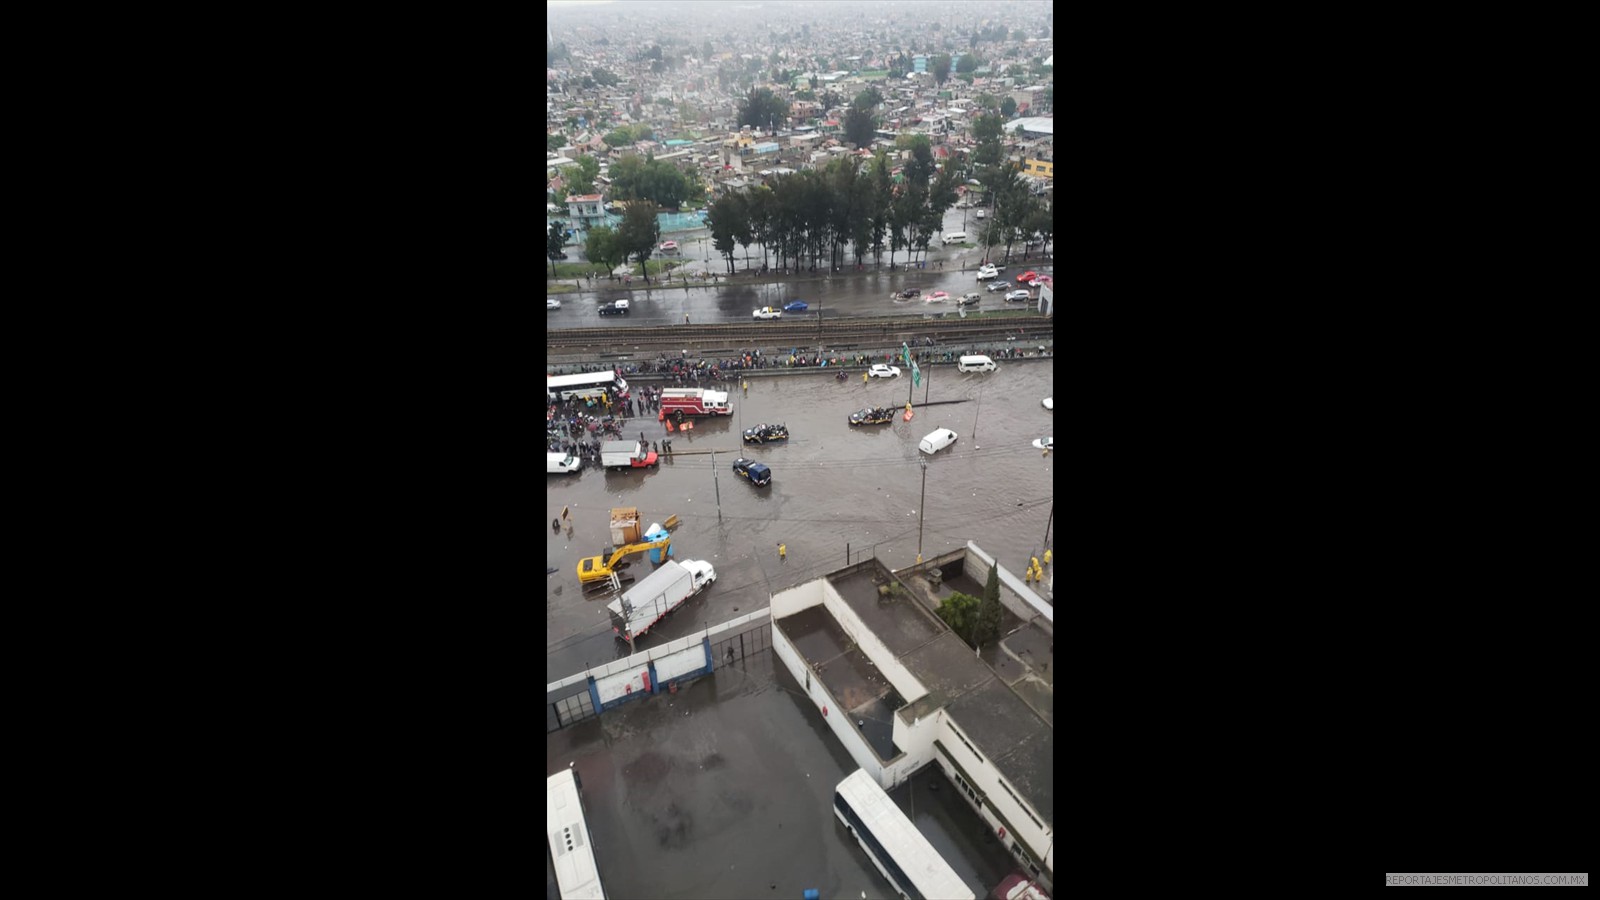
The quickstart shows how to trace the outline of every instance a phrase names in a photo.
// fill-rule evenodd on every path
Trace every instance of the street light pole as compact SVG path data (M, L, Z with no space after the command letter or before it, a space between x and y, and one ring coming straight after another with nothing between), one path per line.
M921 460L922 476L921 498L919 502L919 534L916 564L921 564L923 560L922 556L923 538L923 526L925 518L925 496L927 465L926 460Z
M981 450L981 446L977 444L977 434L978 416L981 411L981 403L982 387L980 384L980 390L977 399L977 405L975 415L973 430L973 436L975 449Z
M711 460L713 465L714 483L719 521L719 526L722 522L722 514L720 506L720 485L717 473L717 468L715 458L716 452L713 448L711 452Z

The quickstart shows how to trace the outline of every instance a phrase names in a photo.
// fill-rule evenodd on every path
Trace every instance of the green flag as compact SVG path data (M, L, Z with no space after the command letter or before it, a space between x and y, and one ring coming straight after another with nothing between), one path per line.
M911 361L908 346L905 342L902 346L903 358L903 363L908 366L911 365Z
M921 381L920 374L920 370L916 363L912 363L913 383L914 387L919 386Z

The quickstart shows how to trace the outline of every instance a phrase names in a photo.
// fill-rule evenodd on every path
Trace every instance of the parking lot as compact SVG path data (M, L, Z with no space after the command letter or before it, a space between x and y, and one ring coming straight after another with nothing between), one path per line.
M866 406L905 406L911 376L862 383L859 372L843 383L826 373L750 379L748 397L732 386L733 417L698 420L696 429L673 436L676 453L654 470L547 475L547 560L547 681L556 680L630 652L614 635L604 608L609 597L585 600L575 570L580 558L602 553L609 544L609 508L638 507L644 526L677 515L681 523L673 535L674 559L704 559L715 565L719 579L639 640L641 650L765 606L770 594L874 553L893 569L915 563L918 549L918 510L924 486L921 460L926 460L926 515L921 554L929 558L973 540L1019 576L1042 547L1051 510L1053 457L1031 446L1033 439L1055 435L1054 416L1039 401L1053 395L1054 360L1002 360L993 374L961 374L953 367L925 368L912 422L849 427L847 415ZM741 430L762 423L786 423L790 440L761 446L742 446ZM771 467L771 485L760 489L735 477L731 466L741 453ZM917 452L918 440L940 426L959 434L955 445L929 458ZM630 420L624 435L659 442L667 433L653 416ZM644 554L633 557L629 571L641 577L652 568ZM567 509L571 526L554 534L548 525ZM925 390L930 401L966 400L922 408ZM777 543L785 543L788 557L780 561Z

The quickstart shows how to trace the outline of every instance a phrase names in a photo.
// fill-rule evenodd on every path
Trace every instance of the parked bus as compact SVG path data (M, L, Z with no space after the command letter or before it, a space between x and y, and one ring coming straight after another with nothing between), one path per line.
M582 399L592 397L598 398L605 390L617 395L627 394L628 387L624 379L611 370L547 377L547 393L552 400L562 400L574 398Z
M547 824L547 839L561 897L565 900L605 900L595 861L589 832L585 820L581 795L581 784L570 767L547 778L548 811Z
M837 785L834 801L834 811L899 896L908 900L975 900L974 893L949 866L866 770L858 770Z

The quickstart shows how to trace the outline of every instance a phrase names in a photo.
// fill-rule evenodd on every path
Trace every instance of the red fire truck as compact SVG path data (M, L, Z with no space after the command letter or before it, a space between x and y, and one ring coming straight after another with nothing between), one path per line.
M696 388L667 388L662 391L660 409L666 416L680 418L679 413L683 416L732 415L732 410L728 392Z

